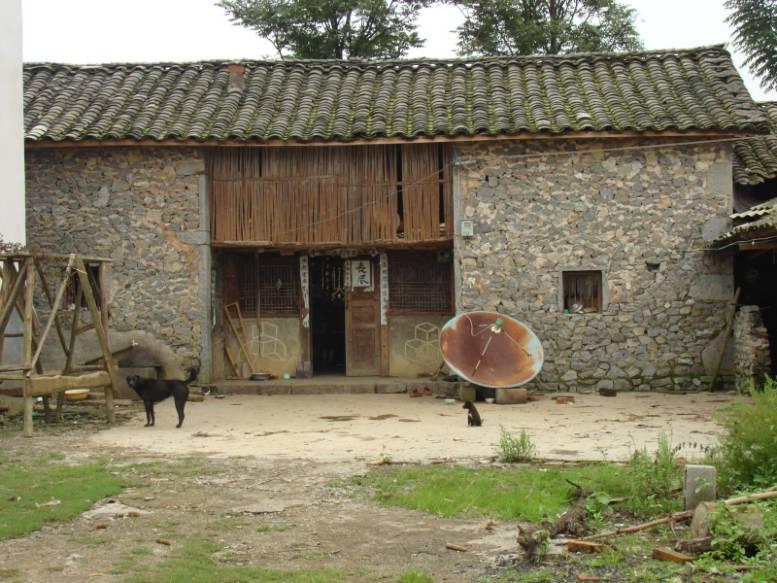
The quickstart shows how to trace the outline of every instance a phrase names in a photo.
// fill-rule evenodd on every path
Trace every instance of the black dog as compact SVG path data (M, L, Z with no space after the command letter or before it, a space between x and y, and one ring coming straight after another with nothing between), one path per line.
M463 406L463 408L468 409L468 417L467 415L468 426L482 426L482 420L478 411L472 401L466 401Z
M189 393L188 385L196 379L199 368L193 367L188 370L189 374L186 380L169 380L145 378L134 375L127 377L127 384L135 390L144 403L147 421L145 427L154 426L155 422L154 404L173 395L179 420L176 428L181 428L184 418L184 409Z

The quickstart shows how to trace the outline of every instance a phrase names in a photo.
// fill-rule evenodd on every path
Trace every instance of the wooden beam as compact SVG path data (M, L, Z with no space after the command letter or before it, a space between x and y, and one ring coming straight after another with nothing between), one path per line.
M641 131L625 130L621 131L568 131L555 133L547 132L541 133L523 132L507 134L463 136L421 136L413 138L393 137L360 138L340 141L315 139L306 141L275 139L248 141L234 140L224 140L168 139L164 140L146 139L89 139L74 141L60 141L46 140L25 142L25 148L30 150L43 149L58 149L131 147L142 148L148 147L199 148L208 147L231 148L290 147L330 147L364 145L449 143L487 142L511 140L530 141L543 141L564 139L585 140L664 138L681 138L734 139L752 135L760 135L753 132L724 132L715 130L671 131Z
M111 377L108 371L103 370L81 375L33 375L29 377L30 388L31 394L35 396L51 394L61 391L78 388L89 388L106 387L111 384Z
M105 390L105 402L109 424L114 422L113 392L118 385L118 375L112 358L107 330L104 328L100 311L97 306L94 295L94 291L89 280L86 266L82 258L77 256L75 259L75 266L87 304L103 355L105 359L105 366L110 378L110 383Z
M39 262L35 262L36 270L49 305L53 313L57 311L54 307L54 298L52 298L51 293L48 286L48 282L42 269ZM57 332L63 351L66 350L65 336L58 318L55 318L54 324L55 323ZM67 275L66 276L65 281L66 283L69 276L71 263L69 259L68 261L68 266L66 270Z
M769 241L771 242L749 243L738 243L738 249L743 252L756 251L760 251L777 249L777 241Z
M26 269L26 279L25 298L23 320L24 333L23 348L23 360L26 367L31 368L33 345L33 310L35 279L36 273L32 266L33 259L29 257L25 259ZM29 379L24 381L24 412L23 431L25 437L32 437L33 431L33 421L32 417L33 409L33 400L30 383Z
M60 260L64 261L69 259L69 254L37 253L26 251L19 251L17 252L0 252L0 260L10 259L13 260L22 261L27 258L35 258L39 260ZM111 259L103 257L91 256L81 256L84 261L91 263L99 262L112 263Z
M25 374L14 374L0 373L0 381L6 381L4 380L15 381L23 381L27 378Z
M71 254L66 267L64 276L53 302L48 320L38 341L38 346L36 351L32 358L32 362L30 368L33 368L38 361L44 348L45 342L53 324L57 319L58 311L66 290L75 258L75 254ZM57 329L59 333L61 343L64 350L64 336L57 322ZM47 295L49 294L47 289Z
M13 371L22 370L26 371L32 368L24 364L14 364L12 365L0 365L0 372Z
M71 321L70 338L67 350L66 351L66 361L63 370L63 374L67 374L72 370L73 360L75 352L75 346L78 334L78 326L80 319L80 306L84 292L79 284L75 302L75 307L73 311L73 317Z
M4 262L3 268L7 274L3 279L4 288L7 284L7 280L9 276L14 280L11 288L7 295L5 295L2 307L0 311L0 330L4 333L7 325L12 313L22 286L23 278L28 266L28 260L24 260L17 273L13 266Z

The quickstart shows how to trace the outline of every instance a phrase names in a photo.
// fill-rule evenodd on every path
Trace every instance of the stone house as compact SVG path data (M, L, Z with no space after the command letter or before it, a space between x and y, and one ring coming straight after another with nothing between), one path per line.
M733 258L708 250L709 242L728 230L734 190L732 139L769 132L765 112L753 103L724 48L715 46L690 50L442 61L343 62L307 61L76 66L28 63L24 72L27 181L27 227L34 249L88 252L113 259L111 290L114 329L151 331L185 356L200 356L205 378L218 379L256 369L292 374L309 366L314 374L413 376L434 371L441 361L437 340L440 326L457 311L499 310L527 323L543 341L546 365L534 385L552 389L605 386L627 389L691 388L703 386L734 290Z
M734 144L734 204L731 229L713 241L711 247L725 256L732 257L735 265L735 287L740 290L739 307L734 324L735 368L737 387L743 390L752 384L761 385L764 373L777 377L777 103L767 102L759 105L768 117L771 128L770 135L752 137Z

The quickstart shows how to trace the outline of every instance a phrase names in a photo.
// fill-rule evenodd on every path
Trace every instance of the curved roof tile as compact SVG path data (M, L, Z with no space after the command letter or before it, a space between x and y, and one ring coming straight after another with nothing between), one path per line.
M436 61L245 61L241 82L234 83L235 67L226 62L82 65L28 64L24 66L26 139L30 142L128 139L244 141L281 140L348 140L356 138L499 135L531 132L708 130L757 133L769 131L765 114L750 98L726 50L721 46L685 50L611 54L591 54ZM753 181L777 175L777 137L736 146L742 162L735 173L739 181ZM768 114L776 122L777 109Z

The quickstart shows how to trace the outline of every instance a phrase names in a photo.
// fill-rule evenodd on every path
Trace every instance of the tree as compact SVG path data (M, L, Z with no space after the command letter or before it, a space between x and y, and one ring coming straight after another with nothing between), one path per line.
M746 58L744 63L754 75L761 78L761 86L765 88L777 88L777 0L727 0L725 4L726 8L732 11L726 20L734 29L734 44L736 48L743 52Z
M281 59L288 57L309 59L374 59L397 58L405 54L409 48L422 46L423 41L416 32L416 20L420 9L430 4L431 0L221 0L217 4L226 9L233 21L252 29L272 43Z
M460 7L466 19L457 30L459 37L459 52L464 55L473 54L501 55L556 54L560 53L629 50L637 50L643 47L635 26L636 11L614 0L449 0Z

